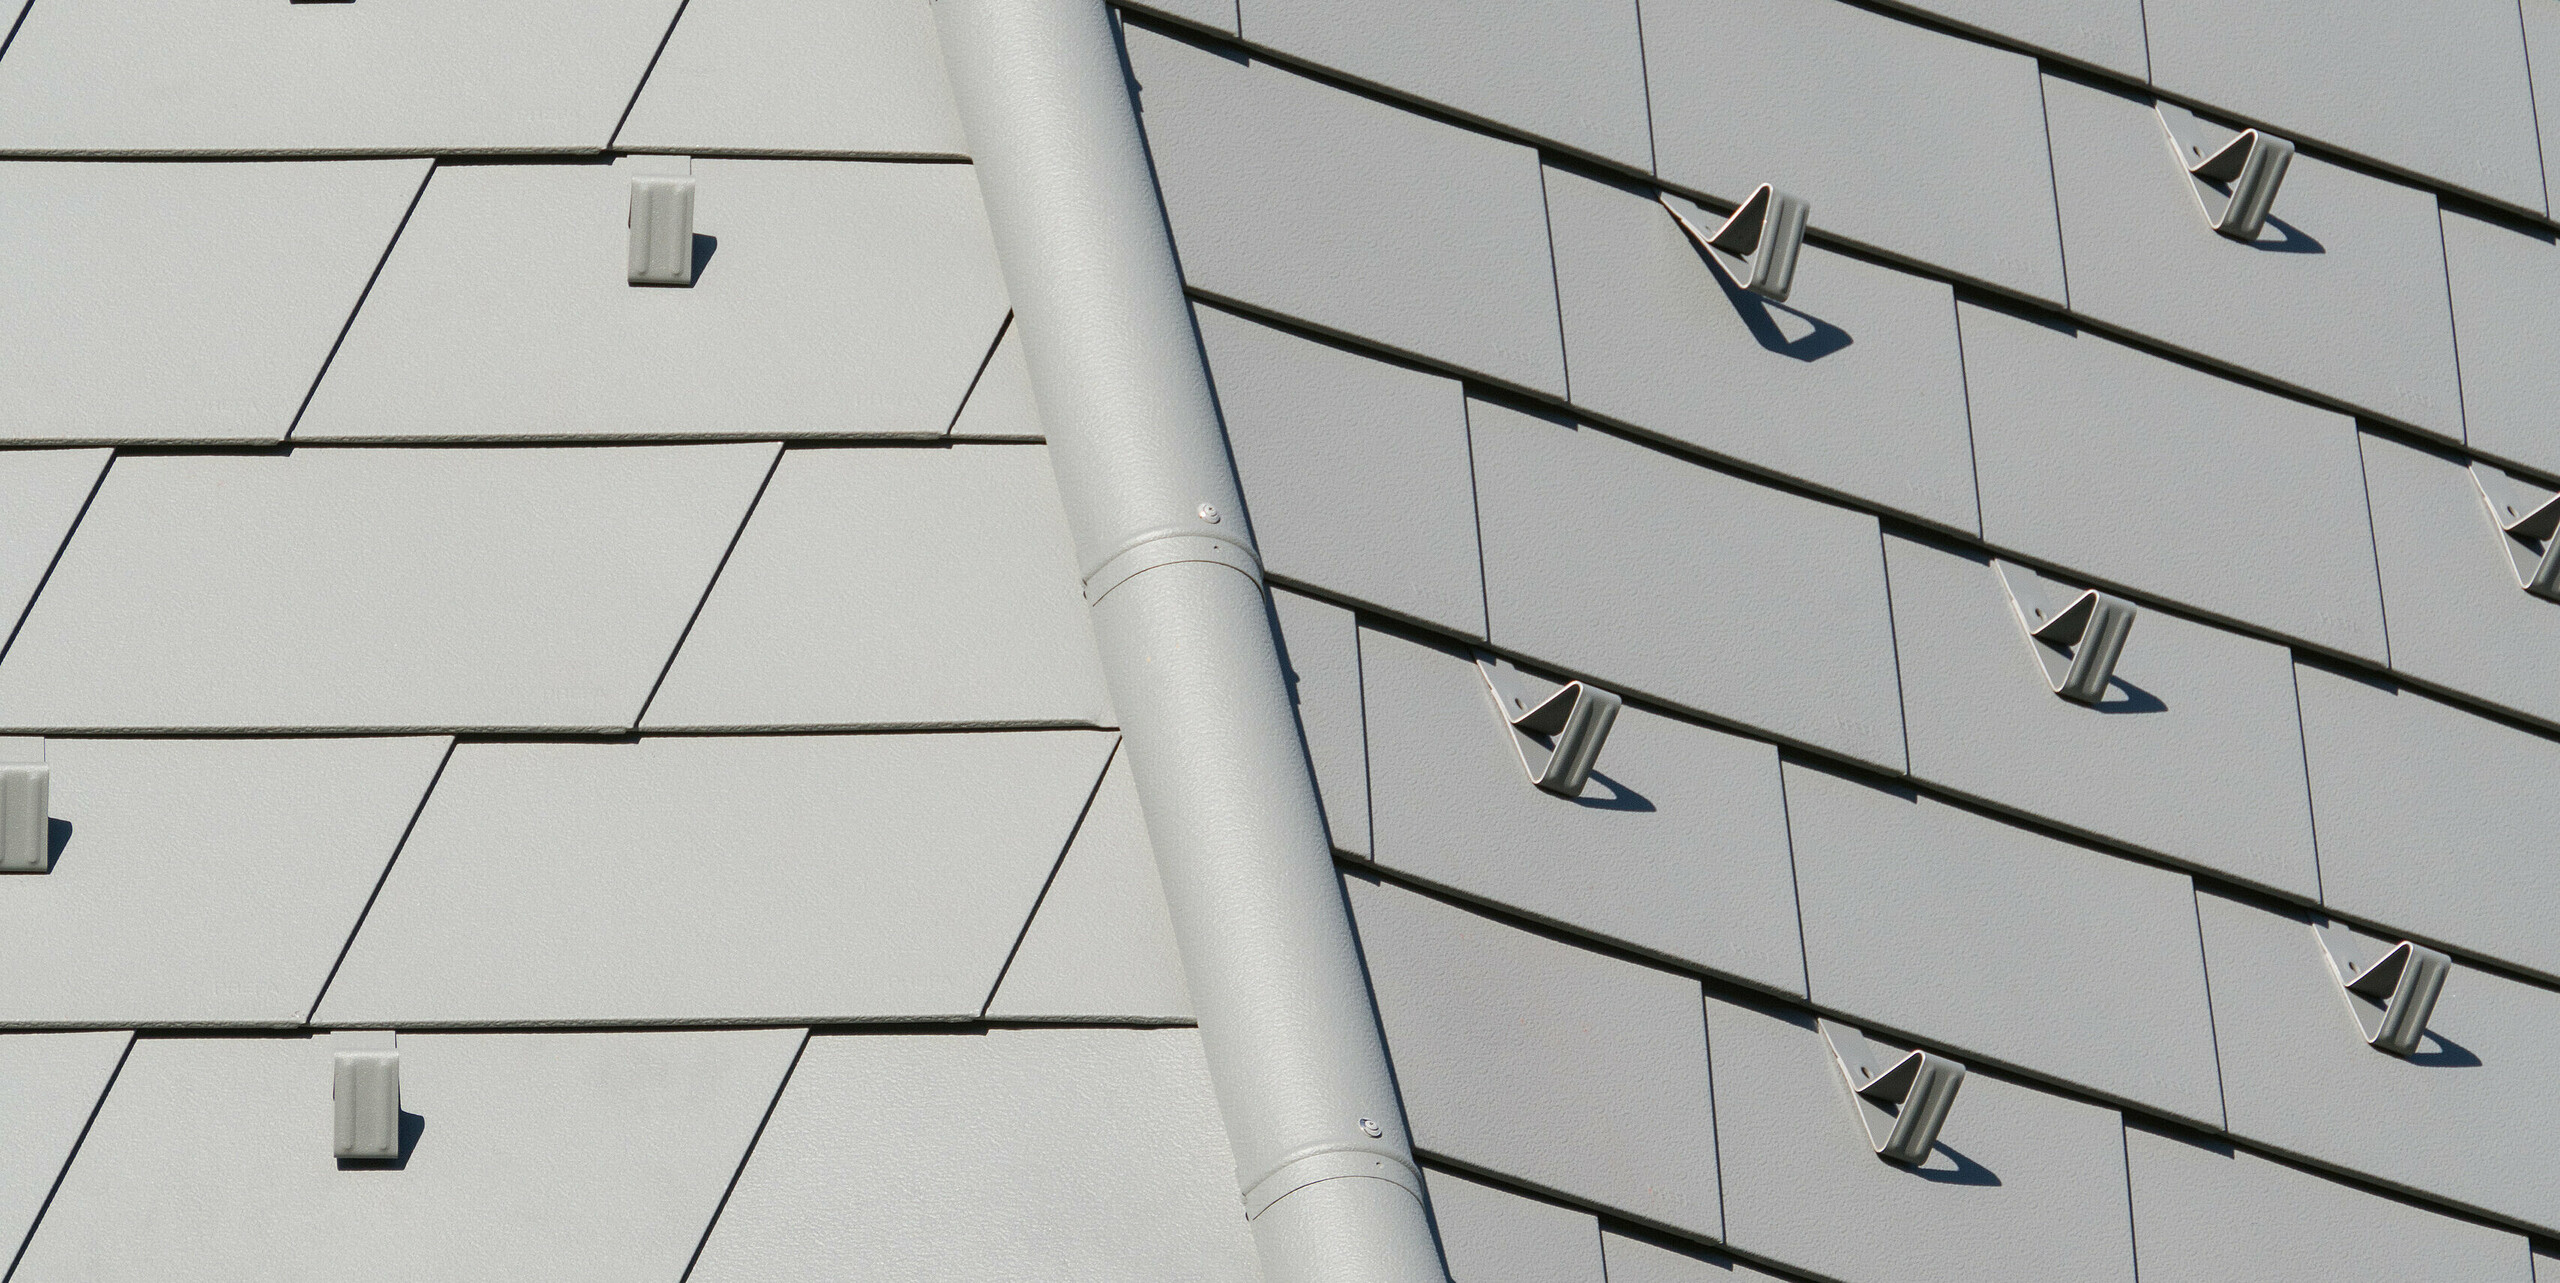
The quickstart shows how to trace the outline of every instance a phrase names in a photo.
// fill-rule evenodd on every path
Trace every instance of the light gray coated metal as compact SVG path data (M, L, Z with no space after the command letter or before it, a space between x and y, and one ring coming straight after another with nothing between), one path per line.
M1577 797L1582 793L1623 702L1620 696L1580 681L1568 682L1532 705L1520 670L1507 659L1479 650L1475 661L1510 732L1524 770L1535 786L1564 797Z
M51 869L50 816L50 768L44 759L44 740L32 737L0 737L0 872L48 873Z
M2096 590L2085 590L2058 601L2066 593L2033 571L1995 559L1993 563L2031 648L2053 692L2086 705L2095 703L2103 696L2137 613L2132 603Z
M1102 0L938 0L938 29L1017 321L1091 608L1091 621L1163 884L1239 1180L1260 1210L1252 1229L1268 1283L1349 1279L1433 1283L1446 1278L1331 854L1311 769L1287 693L1254 548L1109 14Z
M692 245L695 186L688 157L637 157L625 163L632 171L629 222L629 282L634 285L691 286L694 278Z
M2378 1050L2404 1057L2415 1052L2450 970L2450 959L2444 953L2403 940L2384 948L2338 923L2323 923L2319 934L2350 1008L2365 1039Z
M380 1161L397 1159L400 1154L400 1063L395 1034L384 1031L333 1033L333 1083L334 1153L340 1159Z
M2519 586L2534 596L2560 601L2560 547L2560 492L2483 462L2474 462L2468 468L2495 525L2499 528Z
M1919 1049L1907 1052L1890 1066L1878 1069L1873 1049L1859 1030L1824 1018L1817 1023L1852 1095L1862 1124L1876 1153L1888 1161L1914 1165L1926 1160L1966 1075L1963 1064Z
M2257 129L2233 130L2201 119L2182 105L2163 100L2156 104L2159 116L2187 173L2208 225L2223 235L2242 241L2254 240L2263 228L2296 147L2289 141Z
M1696 245L1739 287L1779 302L1788 300L1809 214L1809 203L1763 182L1713 233L1705 231L1666 195L1660 203Z

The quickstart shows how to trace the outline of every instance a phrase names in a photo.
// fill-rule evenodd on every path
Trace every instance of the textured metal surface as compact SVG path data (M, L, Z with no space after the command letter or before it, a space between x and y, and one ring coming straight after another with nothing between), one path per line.
M1227 1154L1199 1040L1193 1030L1019 1029L977 1035L855 1032L812 1037L690 1273L704 1283L790 1278L994 1279L1020 1277L1147 1283L1259 1283L1253 1244L1227 1186Z
M1389 4L1345 4L1322 0L1241 0L1241 21L1255 42L1298 58L1580 151L1639 168L1649 167L1653 153L1642 56L1642 21L1635 0L1604 0L1563 10L1539 0L1404 0Z
M0 424L0 437L15 443L178 441L272 444L284 439L430 170L425 160L376 159L318 163L212 161L120 164L0 161L0 238L34 248L0 286L0 389L19 411ZM615 209L597 229L619 253ZM604 285L623 290L609 260L596 266Z
M52 6L16 30L0 85L0 150L72 154L510 152L596 152L605 147L681 7L677 0L599 6L588 0L534 0L522 4L421 8L403 5L293 4L227 14L179 0L76 0Z
M1234 58L1132 24L1125 35L1153 169L1189 287L1533 390L1556 394L1565 386L1537 150L1353 94L1266 62Z
M2551 0L2252 0L1645 0L1444 0L1160 0L1114 31L1093 0L689 0L606 13L589 0L275 5L259 13L37 0L0 65L0 140L97 154L0 163L0 617L0 730L47 731L51 799L0 813L53 869L0 878L0 929L25 980L0 992L0 1243L23 1278L328 1278L356 1262L427 1278L1415 1279L1493 1280L2220 1283L2227 1278L2523 1282L2554 1220L2560 885L2539 826L2560 752L2560 617L2546 598L2560 294L2523 45L2560 46ZM1993 557L2141 610L2093 704L2059 698ZM1872 1133L1815 1017L1970 1068L1934 1145ZM403 1019L403 1105L342 1170L321 1114L334 1059L311 1026ZM1535 787L1555 739L1504 725L1577 685L1627 696L1575 796ZM977 90L1071 109L962 118L942 45L998 6L1042 23ZM628 285L631 179L691 156L696 218L655 247L689 289ZM1792 283L1738 233L1764 179L1821 206ZM634 1034L601 1023L772 1021L832 1022L750 1150L798 1032ZM1479 649L1516 662L1517 706L1490 722Z
M1573 404L1664 438L1943 527L1978 530L1965 401L1965 373L1947 284L1818 245L1806 246L1800 264L1809 292L1786 306L1740 290L1661 208L1667 202L1711 224L1714 216L1678 197L1549 165L1545 179Z
M1395 1179L1331 1179L1333 1155L1362 1155L1400 1174L1414 1171L1402 1114L1334 871L1320 801L1291 705L1265 594L1250 567L1170 558L1098 594L1091 581L1153 545L1226 542L1251 558L1252 543L1205 368L1109 15L1099 0L944 0L937 12L946 57L1018 318L1106 674L1149 829L1235 1163L1238 1188L1264 1197L1255 1240L1270 1283L1310 1283L1348 1269L1375 1280L1432 1279L1445 1274L1418 1191Z
M685 1270L805 1038L802 1030L400 1034L404 1157L346 1170L330 1158L332 1051L326 1037L186 1037L137 1039L15 1270L26 1280L157 1277L220 1281L317 1275L354 1260L391 1260L412 1277L454 1279L499 1275L594 1283L638 1277L675 1278ZM138 1232L134 1208L157 1208L150 1232Z
M2462 415L2435 193L2310 155L2297 155L2286 173L2281 209L2253 242L2216 234L2199 215L2192 183L2148 96L2048 74L2044 96L2073 312L2240 371L2262 382L2304 390L2445 438L2459 438Z
M1659 177L1667 184L1740 205L1760 182L1776 181L1818 210L1820 231L2027 296L2058 302L2064 297L2063 247L2054 217L2052 164L2042 143L2036 60L1874 10L1826 0L1679 0L1646 7L1644 33Z
M1850 1090L1810 1015L1710 996L1705 1000L1713 1053L1728 1243L1755 1258L1827 1279L1915 1279L2023 1283L2065 1276L2105 1283L2132 1283L2133 1269L2120 1114L1974 1071L1926 1160L1915 1167L1879 1161L1865 1131L1850 1116Z
M1790 762L1784 770L1799 886L1810 994L1816 1003L1868 1027L1906 1031L1954 1054L2004 1063L2211 1128L2221 1123L2209 974L2194 922L2193 884L2186 874L2138 864L1964 810L1903 787L1870 784Z
M2109 693L2094 707L2055 698L2022 660L2016 614L1985 558L1898 536L1887 536L1897 647L1914 777L1930 784L2243 882L2310 898L2322 884L2302 761L2290 649L2160 612L2143 621L2142 641L2124 655Z
M993 735L653 737L629 744L467 744L450 760L317 1007L317 1019L338 1024L430 1025L502 1021L523 1024L798 1023L869 1019L957 1020L979 1015L1092 795L1113 745L1100 731L1056 731ZM738 876L706 876L728 851Z
M384 441L687 438L938 438L947 430L1005 321L1008 303L970 168L947 164L633 156L611 165L449 165L434 174L296 425L297 441ZM625 256L632 183L683 182L650 170L679 169L697 185L691 230L670 227L659 266L686 288L632 288L611 261Z
M1872 515L1763 486L1571 421L1479 399L1470 402L1492 644L1509 652L1571 671L1609 673L1616 688L1898 770L1904 758L1877 520Z
M289 454L173 455L124 460L100 489L0 667L0 724L14 728L396 730L465 726L628 729L638 716L779 452L772 443L683 446L466 450L312 450Z

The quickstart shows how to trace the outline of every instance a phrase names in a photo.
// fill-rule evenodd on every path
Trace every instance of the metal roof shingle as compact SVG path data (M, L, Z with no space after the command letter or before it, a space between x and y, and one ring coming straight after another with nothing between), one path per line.
M0 998L0 1025L299 1025L319 995L446 755L442 736L352 739L55 739L47 745L56 858L52 872L0 877L0 927L21 959L54 980L10 987Z
M633 723L770 468L776 445L504 449L300 449L289 454L128 457L111 471L0 667L0 724L35 729L626 729Z
M1099 779L1112 739L1095 731L1000 735L669 737L626 743L469 744L458 748L317 1009L316 1022L338 1027L492 1024L798 1023L880 1019L963 1020L979 1016Z
M694 161L696 281L688 288L638 288L628 282L630 166L590 164L442 165L435 172L296 428L296 440L514 440L551 438L943 436L1005 323L1008 305L971 166L879 162L706 159Z

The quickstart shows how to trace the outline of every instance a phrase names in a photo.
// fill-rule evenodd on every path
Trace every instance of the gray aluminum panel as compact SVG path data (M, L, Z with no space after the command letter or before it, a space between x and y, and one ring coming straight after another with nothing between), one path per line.
M1484 636L1484 600L1464 394L1460 382L1308 340L1219 310L1195 309L1258 549L1268 571L1470 637Z
M2551 231L2487 219L2447 207L2441 213L2461 369L2465 439L2474 448L2549 472L2560 472L2560 427L2548 411L2560 397L2560 356L2560 247Z
M2528 595L2518 586L2506 547L2471 475L2455 460L2367 433L2362 443L2395 669L2543 721L2560 721L2560 672L2548 660L2560 638L2560 604Z
M1436 121L1273 67L1133 26L1124 29L1148 143L1189 286L1553 395L1563 392L1562 359L1537 155L1531 148Z
M1050 1279L1083 1283L1255 1283L1259 1275L1209 1077L1192 1030L1008 1030L940 1035L844 1035L813 1037L689 1278L697 1283L782 1279Z
M1572 398L1576 405L1662 436L1949 527L1973 531L1977 518L1952 291L1939 282L1810 245L1803 252L1792 303L1776 305L1735 288L1713 267L1651 194L1551 167L1545 171Z
M1233 35L1238 31L1238 0L1126 0L1115 7L1173 17Z
M2380 0L2258 0L2240 6L2213 0L2146 0L2153 83L2163 90L2267 123L2294 141L2318 141L2523 208L2544 209L2544 183L2519 5L2506 0L2441 0L2414 7Z
M2385 662L2384 628L2354 422L2346 416L2272 395L2070 327L1968 304L1962 307L1964 366L1987 541L2136 589L2377 663Z
M1495 922L1399 887L1352 876L1345 882L1417 1149L1709 1238L1722 1233L1705 1027L1697 982Z
M1958 1051L1972 1051L2103 1094L2217 1128L2222 1120L2208 992L2190 877L2058 841L1899 789L1882 788L1789 763L1785 775L1812 995L1819 1003Z
M45 0L19 26L0 75L0 151L108 152L379 152L603 149L680 7L676 0L491 0L450 4L318 4L210 6L190 0Z
M1591 1214L1530 1198L1436 1169L1425 1173L1431 1209L1452 1283L1604 1283L1600 1226Z
M47 1200L133 1038L125 1030L0 1035L0 1127L11 1140L0 1151L0 1253L14 1257Z
M1602 1231L1604 1257L1610 1283L1787 1283L1781 1276L1769 1274L1706 1249L1636 1238L1609 1228Z
M1193 1009L1139 799L1125 757L1114 758L1008 964L985 1015L999 1021L1179 1022L1192 1020Z
M2277 1283L2530 1283L2531 1271L2525 1237L2418 1208L2291 1168L2225 1144L2174 1137L2128 1125L2126 1136L2139 1269L2145 1283L2209 1283L2237 1279Z
M1965 794L2256 884L2315 899L2319 886L2288 649L2153 611L2139 615L2105 698L2091 707L2053 695L1997 574L1980 556L1888 536L1887 547L1913 775Z
M521 164L444 167L433 177L296 429L296 440L858 436L940 437L950 426L1009 309L971 167L911 162L696 160L695 282L690 288L633 288L627 275L630 174L627 166Z
M0 617L11 632L33 599L108 466L112 452L104 449L12 450L0 452L0 492L9 496L9 502L0 508Z
M1833 0L1658 0L1645 8L1648 72L1656 119L1657 172L1667 182L1735 202L1766 181L1810 201L1816 229L2045 301L2064 300L2064 267L2034 59Z
M1046 449L1028 445L958 445L946 449L874 448L787 451L647 712L648 727L899 726L1113 723Z
M1041 441L1044 437L1017 322L1010 321L988 357L947 435L952 440Z
M2553 778L2560 778L2560 744L2411 692L2303 666L2297 675L2318 832L2324 903L2338 910L2560 978L2560 939L2550 927L2560 903L2560 867L2550 858L2543 809Z
M341 1170L329 1157L331 1050L327 1039L140 1039L13 1277L24 1283L103 1279L317 1283L354 1273L415 1279L676 1280L684 1271L804 1038L801 1029L712 1032L404 1034L399 1043L407 1159L398 1170Z
M1897 0L1903 7L1919 10L1960 25L2108 70L2136 81L2148 79L2148 57L2142 0L2083 0L2079 3L2055 4L2048 0Z
M2313 925L2296 915L2266 910L2209 892L2199 894L2231 1131L2240 1138L2551 1231L2560 1228L2560 1119L2547 1107L2552 1064L2560 1062L2560 994L2454 963L2417 1053L2405 1059L2375 1050L2362 1037Z
M929 0L690 0L614 140L619 149L702 153L722 151L964 156L968 147L954 106Z
M11 441L206 441L270 443L283 439L425 178L429 164L416 159L317 163L153 163L0 162L0 239L17 250L0 289L0 395L10 407L0 438ZM20 66L23 42L7 63Z
M2255 242L2241 243L2210 230L2162 122L2147 100L2048 75L2046 99L2074 311L2193 353L2450 438L2460 435L2460 406L2435 197L2428 191L2360 173L2307 155L2294 158L2266 228Z
M1619 714L1583 797L1561 798L1531 785L1479 670L1469 655L1364 628L1361 646L1369 719L1378 862L1423 880L1684 963L1795 994L1805 990L1778 757L1771 745L1684 723L1632 706Z
M1898 771L1904 763L1902 731L1878 527L1875 517L1760 486L1595 429L1579 428L1484 401L1471 401L1491 634L1496 646L1596 677L1604 685L1763 729Z
M1362 660L1357 616L1348 609L1278 588L1269 594L1281 642L1282 661L1307 747L1334 849L1365 858L1372 852L1371 800L1362 685Z
M308 1014L424 796L449 745L443 738L292 739L262 740L50 740L47 749L56 858L51 873L0 876L0 931L30 980L0 990L0 1024L111 1025L162 1024L296 1025Z
M1242 0L1240 18L1255 43L1466 114L1638 169L1650 169L1653 160L1639 15L1636 0L1590 0L1562 6L1550 0L1407 0L1395 4L1345 3L1340 0Z
M738 444L641 448L299 450L289 455L128 457L110 472L0 669L0 724L29 728L162 729L627 728L638 714L771 466L775 446Z
M2537 116L2537 135L2545 139L2541 149L2544 177L2544 193L2547 205L2555 159L2560 159L2560 58L2553 55L2560 50L2560 9L2546 0L2524 0L2520 5L2531 73L2531 88ZM2545 54L2538 62L2531 58L2531 49L2539 47ZM2560 1275L2551 1275L2543 1283L2560 1283Z
M1862 1283L2035 1283L2055 1279L2131 1283L2133 1276L2120 1121L2117 1112L2031 1090L1977 1071L1968 1076L1935 1150L1917 1170L1878 1159L1853 1110L1852 1098L1810 1015L1771 1012L1709 997L1723 1170L1728 1174L1727 1212L1733 1246L1822 1276Z
M468 744L457 750L318 1008L318 1022L344 1027L470 1023L613 1023L977 1018L1100 777L1113 740L1096 732L1024 734L645 739L631 744Z

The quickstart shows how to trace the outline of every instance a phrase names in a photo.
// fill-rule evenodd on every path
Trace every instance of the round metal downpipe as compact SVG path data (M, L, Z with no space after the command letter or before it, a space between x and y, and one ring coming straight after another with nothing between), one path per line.
M1260 571L1109 12L1101 0L935 0L942 50L969 141L1083 576L1093 629L1154 848L1254 1238L1267 1283L1441 1283L1446 1279L1332 857L1306 752L1287 693Z

